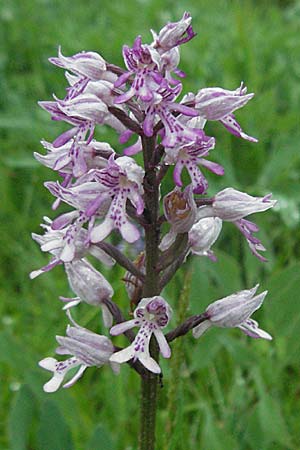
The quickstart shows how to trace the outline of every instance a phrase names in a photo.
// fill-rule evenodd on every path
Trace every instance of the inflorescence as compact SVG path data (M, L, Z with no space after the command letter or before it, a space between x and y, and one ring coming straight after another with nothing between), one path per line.
M181 97L183 73L178 67L180 60L180 46L194 38L190 13L185 13L180 21L166 24L158 34L152 31L153 42L143 45L141 35L136 38L132 47L125 45L123 51L125 70L104 60L97 52L82 52L69 57L64 56L59 48L58 57L49 58L51 63L64 69L68 85L65 98L39 102L40 106L50 114L52 120L66 122L70 127L52 142L41 141L47 154L34 153L39 162L57 172L61 181L44 183L46 187L55 198L52 209L56 211L63 202L70 209L52 220L45 218L43 235L33 234L33 239L52 257L47 265L31 273L31 279L60 265L64 267L74 298L61 297L70 321L65 337L57 336L59 355L70 355L69 359L59 362L52 358L45 358L38 364L53 373L53 378L43 387L46 392L54 392L60 387L68 370L78 366L78 373L63 385L68 388L81 376L87 367L109 364L117 372L121 363L128 362L139 372L145 370L160 374L161 368L149 349L151 336L155 336L161 355L167 359L172 355L168 342L192 329L196 339L211 326L239 328L250 337L272 339L250 316L262 305L266 292L256 294L258 286L248 290L244 290L212 303L204 313L188 318L183 324L167 334L162 333L172 317L172 308L160 294L166 284L191 254L205 256L217 261L212 248L221 233L223 221L232 223L244 236L253 254L263 262L265 248L255 234L259 227L247 217L253 213L265 211L276 204L270 195L255 198L230 186L208 197L208 181L205 174L206 169L219 177L224 175L224 167L210 160L210 153L216 147L215 137L205 135L204 127L207 121L218 121L233 135L251 142L258 141L244 132L235 117L234 112L248 103L255 96L242 84L233 91L217 87L202 88L196 94L190 93ZM150 169L155 175L155 186L159 190L168 171L173 165L173 188L161 200L159 225L168 224L168 230L158 241L159 263L153 268L160 276L160 291L143 297L143 284L148 274L146 268L147 252L144 247L145 230L152 223L145 199L145 192L152 192L146 174ZM131 344L123 349L114 346L110 338L95 333L79 326L71 316L71 309L82 302L101 308L105 325L113 336L125 333ZM117 263L126 269L125 283L134 318L126 321L115 301L114 290L108 281L92 264L95 259L110 267ZM95 129L100 126L110 127L119 137L120 148L117 152L109 143L95 140ZM141 158L134 159L150 142L152 146L151 158L144 158L144 166L140 165ZM128 257L126 250L131 246L140 251L135 262ZM118 246L111 245L110 233L120 236ZM185 186L182 178L189 180L189 184ZM131 330L138 327L136 336ZM128 243L121 246L121 238ZM188 176L182 177L183 170Z

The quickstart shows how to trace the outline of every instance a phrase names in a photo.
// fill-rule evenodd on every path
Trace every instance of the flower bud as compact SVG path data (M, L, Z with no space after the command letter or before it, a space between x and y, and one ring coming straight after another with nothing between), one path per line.
M83 301L91 305L100 306L102 310L103 319L105 327L111 327L113 318L107 307L102 301L106 299L111 299L114 293L112 287L102 274L95 269L86 259L76 259L69 263L65 263L65 268L70 286L79 299L61 299L70 302L64 307L67 309Z
M198 255L203 256L201 255L213 257L213 254L210 249L211 247L219 237L222 227L222 220L217 217L214 218L210 217L202 219L195 223L191 229L188 234L189 244L190 244L192 253Z
M164 26L159 33L159 35L152 31L153 36L156 47L161 48L168 50L185 42L187 42L195 36L193 31L191 25L192 18L189 13L185 12L181 20L177 22L171 22ZM186 34L186 37L183 36Z
M93 267L87 260L83 259L75 260L73 262L64 264L70 286L74 293L88 304L95 305L100 305L103 300L112 297L114 292L111 286L104 276Z
M190 184L182 193L180 187L175 187L175 189L165 196L163 201L164 213L167 220L172 226L173 231L177 233L185 233L189 231L193 224L195 220L196 214L196 205L193 196L192 186Z

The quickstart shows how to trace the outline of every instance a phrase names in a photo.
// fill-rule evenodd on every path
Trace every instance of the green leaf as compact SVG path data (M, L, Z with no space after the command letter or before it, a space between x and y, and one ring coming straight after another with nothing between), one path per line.
M275 442L283 444L286 449L294 448L291 445L291 438L288 432L286 424L284 420L279 401L269 394L262 378L258 370L255 370L254 377L258 392L259 392L259 401L257 410L261 428L268 443Z
M28 439L36 406L33 394L27 385L23 385L18 392L10 409L8 419L8 431L10 446L11 450L24 450L28 448Z
M260 418L258 412L258 406L256 405L250 409L248 416L245 421L245 430L243 436L243 441L247 442L252 450L262 449L267 446L267 440L260 423Z
M222 251L216 251L218 262L211 262L208 258L200 257L195 257L195 261L192 263L194 268L191 285L191 304L192 312L197 314L203 311L208 304L216 300L241 289L241 269L236 259Z
M213 362L217 354L223 346L222 339L223 333L221 332L225 330L216 329L216 327L207 331L200 339L196 340L192 338L194 342L192 342L193 349L192 353L186 356L190 359L188 367L190 371L197 371L206 367ZM222 333L220 338L220 332Z
M280 271L276 271L268 280L267 285L269 292L264 305L264 310L267 314L268 319L275 332L276 337L295 338L298 346L300 343L299 338L300 326L300 305L299 301L300 283L300 263L296 263L291 265L285 269ZM289 346L292 344L289 341Z
M8 167L14 169L29 169L38 168L39 166L38 162L31 156L20 155L17 159L11 157L7 157L3 158L3 163Z
M209 261L208 268L208 273L210 274L212 282L215 281L217 284L219 289L223 296L229 295L241 289L241 267L236 258L226 253L221 251L217 251L216 254L218 259L216 263Z
M274 193L274 197L278 200L275 210L278 211L283 222L290 228L295 228L299 225L300 221L300 215L299 206L300 200L299 185L297 185L294 196L292 193L285 194L281 193Z
M231 356L234 362L242 368L248 368L252 366L256 363L258 356L257 352L255 349L255 340L254 342L243 334L238 330L226 329L224 332L222 341L223 345Z
M10 330L6 330L0 333L0 361L7 363L11 366L17 371L23 373L25 367L30 365L32 361L31 354L30 350L24 352L24 345L18 341L16 337L12 334Z
M88 444L86 447L86 450L115 450L115 446L113 443L112 437L111 436L103 425L99 424L96 427Z
M270 443L275 441L276 442L283 444L285 449L294 448L291 445L291 439L288 433L287 427L283 417L279 402L272 398L270 394L265 393L258 403L258 414L260 422L264 435Z
M280 183L282 179L286 179L290 172L296 167L300 160L299 143L299 136L293 135L289 140L289 142L286 142L286 136L277 138L276 142L274 142L274 149L271 156L268 161L268 164L265 164L264 170L258 182L258 184L266 187L271 186L271 187L278 186L280 187L279 191L282 191L282 186ZM285 149L288 147L289 151L288 158Z
M205 416L203 429L201 443L203 444L198 448L208 449L219 450L230 450L238 448L237 443L233 437L228 433L228 429L222 422L218 422L212 411L209 406L205 406L204 409L205 411L204 416ZM224 429L227 430L224 434Z
M39 426L37 434L37 450L74 450L70 430L62 415L60 410L55 402L51 400L46 400L41 407L41 413L39 422Z

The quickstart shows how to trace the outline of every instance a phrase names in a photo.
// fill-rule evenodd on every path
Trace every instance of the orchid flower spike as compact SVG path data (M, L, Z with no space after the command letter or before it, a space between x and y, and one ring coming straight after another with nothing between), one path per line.
M249 290L243 290L214 302L208 306L205 312L207 319L193 329L193 336L198 339L206 330L212 326L231 328L237 327L246 334L251 337L272 340L272 337L266 332L258 327L258 323L249 317L262 305L262 304L267 293L267 290L257 295L255 295L259 285L257 285Z
M171 309L168 303L160 296L155 296L148 298L143 298L134 312L134 319L113 326L110 331L111 335L118 335L136 326L141 328L130 346L120 351L113 354L110 358L111 362L123 363L133 359L134 361L138 360L150 371L154 373L161 373L161 369L155 360L150 356L149 343L153 333L158 343L161 354L165 358L171 357L171 351L166 339L161 330L166 327L171 317Z

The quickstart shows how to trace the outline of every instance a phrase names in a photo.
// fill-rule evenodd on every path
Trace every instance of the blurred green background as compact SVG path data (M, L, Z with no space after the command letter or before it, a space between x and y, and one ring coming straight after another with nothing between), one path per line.
M63 72L49 63L47 58L56 54L60 43L66 56L82 50L97 50L108 61L122 65L121 48L124 43L131 45L136 35L142 34L144 42L151 42L150 27L157 31L168 21L178 20L186 9L193 15L193 28L199 35L182 48L180 68L187 73L183 92L211 86L234 89L243 81L256 96L237 116L245 132L260 138L257 145L234 138L218 123L210 123L206 133L217 137L217 146L213 153L216 160L224 165L227 174L221 180L209 175L210 193L229 185L257 196L272 192L280 202L275 209L254 218L261 228L260 236L268 250L268 263L264 264L251 255L246 243L230 224L225 224L222 237L215 247L219 262L215 264L203 258L198 258L177 275L164 294L176 311L172 323L174 327L180 316L200 312L212 301L260 282L262 290L270 290L264 306L256 315L262 326L275 337L272 343L252 340L236 330L212 330L198 342L189 335L175 343L171 362L161 362L164 369L164 387L160 389L157 450L298 450L300 446L300 260L300 183L300 132L299 121L300 99L300 1L196 1L128 0L124 3L105 0L35 0L13 1L7 0L0 3L0 108L1 172L0 249L1 253L0 312L1 427L0 448L4 450L136 450L139 415L139 379L126 365L116 378L108 368L88 370L82 380L70 389L46 395L41 388L51 375L37 367L37 362L46 356L54 356L56 334L63 334L67 323L57 296L70 294L61 266L33 281L28 280L28 272L45 264L48 259L31 239L30 232L40 232L39 224L43 215L51 215L50 207L52 199L41 183L54 177L50 171L37 164L32 156L33 151L43 151L39 142L43 138L52 141L62 131L61 124L51 123L49 116L37 107L37 101L50 99L53 92L63 98L66 84ZM80 323L101 332L99 312L82 306L76 316ZM110 272L104 270L115 289L117 302L128 308L121 281L124 271L117 269ZM115 135L104 130L98 135L120 149ZM180 292L184 279L191 292L180 300Z

